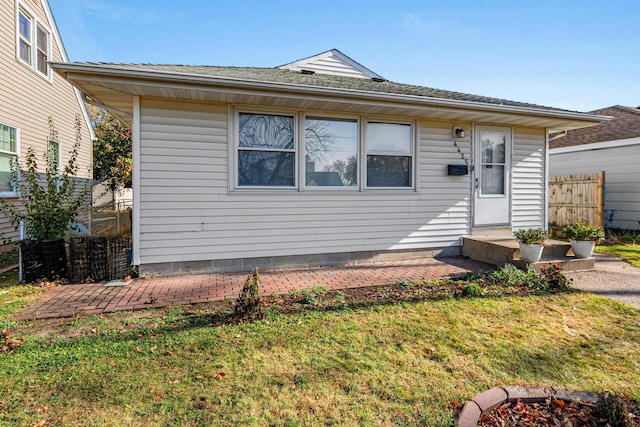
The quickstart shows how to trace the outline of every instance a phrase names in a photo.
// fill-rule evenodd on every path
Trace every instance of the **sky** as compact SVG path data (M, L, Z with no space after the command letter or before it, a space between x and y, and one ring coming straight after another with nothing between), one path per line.
M278 0L49 0L70 61L274 67L335 48L385 78L392 81L525 102L577 111L589 111L613 105L640 106L640 0L393 0L290 1Z

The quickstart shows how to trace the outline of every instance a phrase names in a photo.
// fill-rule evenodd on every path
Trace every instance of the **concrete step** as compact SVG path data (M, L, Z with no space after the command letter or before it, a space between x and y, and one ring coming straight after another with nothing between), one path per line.
M527 268L526 263L520 259L519 243L512 236L471 236L463 238L462 254L472 259L496 265L511 263L521 268ZM528 266L538 271L555 263L567 271L588 270L596 268L594 258L583 259L575 258L571 250L571 245L564 241L550 240L545 243L541 260Z
M561 259L542 259L538 262L527 265L523 260L514 260L513 264L522 269L528 268L532 268L537 272L550 267L555 264L561 267L563 271L572 271L591 270L595 269L595 257L585 258L576 258L572 256L568 256Z

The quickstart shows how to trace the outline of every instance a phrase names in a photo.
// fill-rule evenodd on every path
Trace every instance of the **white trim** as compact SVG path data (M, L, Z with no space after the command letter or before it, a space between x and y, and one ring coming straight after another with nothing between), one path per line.
M640 145L640 137L633 138L601 142L584 144L566 147L553 148L548 151L551 155L556 154L568 153L602 149L613 148L634 145Z
M141 212L140 205L141 197L140 158L141 149L140 146L140 138L141 132L140 128L141 120L140 96L133 96L133 103L132 138L132 155L133 159L132 172L132 187L133 191L132 214L132 235L133 265L140 265L140 251L141 233L140 229L141 223Z

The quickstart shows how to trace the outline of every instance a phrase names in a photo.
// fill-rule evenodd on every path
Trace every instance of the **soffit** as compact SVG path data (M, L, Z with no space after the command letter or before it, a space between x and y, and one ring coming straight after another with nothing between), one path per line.
M563 131L597 124L599 121L595 117L581 116L577 113L568 114L564 117L552 117L545 111L535 111L513 112L507 106L500 112L500 106L488 106L494 111L487 111L483 105L469 105L461 106L439 105L438 100L406 97L397 100L393 95L380 94L378 96L356 92L337 94L312 93L277 87L238 87L189 82L171 82L67 72L66 78L90 98L105 106L133 115L133 96L185 101L212 103L229 103L239 105L252 105L269 107L373 115L383 115L464 122L489 123L548 128L554 131Z

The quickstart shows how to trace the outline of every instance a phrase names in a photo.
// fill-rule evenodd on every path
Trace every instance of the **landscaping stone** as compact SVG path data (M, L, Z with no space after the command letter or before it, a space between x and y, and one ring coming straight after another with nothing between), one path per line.
M485 412L499 406L507 400L508 396L506 391L500 387L495 387L493 388L473 397L471 400L477 404L482 412Z
M552 388L544 387L532 387L512 386L504 387L504 389L507 394L508 401L514 401L519 399L526 403L540 402L546 400L549 396L554 394L554 390Z
M468 401L464 406L458 418L457 425L459 427L475 427L482 413L479 407L476 403L472 401Z

